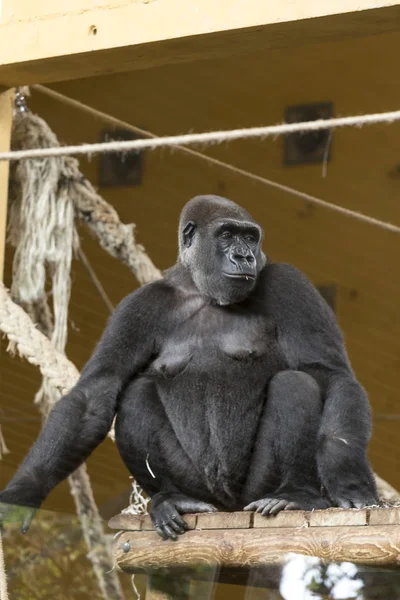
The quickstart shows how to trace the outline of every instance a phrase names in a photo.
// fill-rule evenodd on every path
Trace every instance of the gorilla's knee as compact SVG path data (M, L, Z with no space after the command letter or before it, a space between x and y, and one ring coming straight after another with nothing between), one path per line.
M320 393L319 385L315 379L310 375L304 372L295 370L284 370L286 371L281 371L274 376L271 381L271 386L276 386L290 388L294 388L294 387L314 393Z
M304 372L293 370L288 370L280 372L273 377L270 383L269 394L269 398L277 397L280 402L285 401L291 403L295 400L299 400L303 402L319 405L321 401L321 394L319 386L316 380L311 376Z

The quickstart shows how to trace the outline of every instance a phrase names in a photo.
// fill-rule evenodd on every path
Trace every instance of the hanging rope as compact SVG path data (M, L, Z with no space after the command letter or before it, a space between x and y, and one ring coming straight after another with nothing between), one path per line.
M10 161L73 155L90 155L102 153L136 151L166 147L175 147L181 145L220 143L242 139L277 137L283 135L346 127L360 127L364 125L369 125L395 122L400 120L400 111L389 112L318 120L296 123L246 128L230 130L170 136L148 139L103 142L99 143L75 145L61 147L57 146L50 148L40 148L28 150L5 152L0 152L0 161Z
M68 193L74 205L76 217L81 221L94 233L103 249L129 267L141 285L148 283L161 278L161 273L150 259L142 245L136 242L134 233L135 225L122 223L116 210L97 193L93 186L82 174L79 169L79 165L76 159L67 156L63 169L63 175L68 186Z
M73 204L75 216L85 223L96 236L101 246L114 257L118 259L129 267L142 285L160 278L162 274L154 265L141 245L136 243L133 224L122 224L114 208L103 199L80 171L78 161L72 157L64 157L57 159L45 159L45 161L56 161L58 182L53 187L65 200L65 204ZM59 144L58 139L44 120L30 112L26 105L22 90L17 93L19 114L12 138L13 147L28 148L39 145L46 147ZM10 180L11 184L10 200L14 202L16 215L20 214L18 203L26 179L24 165L34 164L28 167L33 169L36 162L41 168L43 159L18 163L13 163ZM52 326L46 296L42 296L43 300L41 310L37 310L38 301L23 304L29 315L47 337L51 337ZM68 479L77 505L78 515L81 511L81 503L92 497L87 474L82 472L82 481L78 481L80 470ZM46 384L45 394L38 395L40 411L46 416L61 395L54 396L54 388ZM141 496L137 496L139 505L135 509L142 512L147 506L141 501ZM86 268L90 267L84 254L80 252L80 257ZM54 242L45 246L46 253L54 251ZM115 442L114 422L108 436ZM45 190L53 191L45 177L43 177ZM102 290L102 297L111 311L112 306ZM99 282L91 271L90 276L99 290ZM94 520L96 510L94 503L91 512ZM57 219L51 219L52 226L57 223ZM14 233L14 239L19 242L19 236ZM84 530L86 519L82 525ZM35 239L31 234L30 238Z
M347 208L342 207L268 178L256 174L221 160L214 158L192 149L178 144L176 147L179 151L229 171L235 174L248 178L261 184L294 196L308 202L332 211L368 224L379 227L393 233L400 233L400 227L396 225L364 214ZM32 87L39 92L44 94L56 100L92 116L93 117L109 123L115 127L122 127L145 137L153 139L157 137L154 133L121 120L107 114L81 102L41 85L37 84Z

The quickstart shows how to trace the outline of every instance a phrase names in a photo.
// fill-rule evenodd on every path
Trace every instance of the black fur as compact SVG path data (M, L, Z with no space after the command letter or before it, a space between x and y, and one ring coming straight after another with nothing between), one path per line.
M353 375L340 330L331 310L308 279L290 264L270 264L261 250L262 231L253 218L233 202L214 196L199 196L190 201L183 210L179 227L179 262L161 280L143 287L123 300L113 314L94 353L84 369L76 386L57 404L43 430L13 479L0 495L0 502L37 508L52 489L83 462L107 434L116 413L116 441L125 465L152 498L151 515L160 535L172 538L186 530L180 513L216 510L257 510L266 515L285 509L310 509L330 506L359 507L377 502L377 492L366 452L371 431L370 408L366 394ZM0 513L5 518L12 509L4 506Z

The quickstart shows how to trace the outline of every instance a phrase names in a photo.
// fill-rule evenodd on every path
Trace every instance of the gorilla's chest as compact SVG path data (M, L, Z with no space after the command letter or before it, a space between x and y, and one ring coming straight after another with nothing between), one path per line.
M249 315L244 312L222 307L204 306L199 309L186 318L179 321L165 339L161 341L156 358L152 364L152 371L167 378L173 378L183 373L189 367L192 376L214 372L219 369L221 376L248 368L253 370L262 363L271 361L276 362L278 351L276 330L273 324L268 319L266 315Z

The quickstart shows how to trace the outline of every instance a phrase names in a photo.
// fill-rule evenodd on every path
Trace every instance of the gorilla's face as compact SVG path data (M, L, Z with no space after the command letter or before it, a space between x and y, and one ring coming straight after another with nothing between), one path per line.
M245 211L232 202L221 198L205 196L198 200L196 211L191 210L191 220L181 219L180 257L184 265L189 268L193 281L201 293L222 305L237 303L245 299L255 287L258 276L266 261L265 257L261 250L262 230Z

